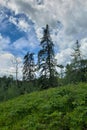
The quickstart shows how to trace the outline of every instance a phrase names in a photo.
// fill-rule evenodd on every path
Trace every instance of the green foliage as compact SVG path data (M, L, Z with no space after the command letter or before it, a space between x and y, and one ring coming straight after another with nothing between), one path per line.
M66 69L66 73L64 78L64 82L65 84L72 83L82 82L86 82L87 80L87 60L82 60L77 63L82 65L79 67L77 68L79 69L74 69L73 66L72 62L71 64L67 64Z
M17 92L16 83L11 76L7 77L5 76L1 78L0 79L0 101L4 101L15 96L16 97L17 96Z
M40 80L41 78L40 82L41 80L40 84L42 89L52 87L54 87L58 85L56 84L57 83L56 76L57 76L56 65L54 51L54 45L51 39L50 34L49 27L50 26L46 25L46 29L44 29L43 36L40 44L41 48L41 49L38 53L38 66L40 73ZM55 80L56 82L55 84ZM54 85L53 83L54 82Z
M87 84L84 83L84 84L81 83L77 85L70 85L58 88L52 88L48 90L37 92L32 93L21 96L18 98L13 100L9 100L8 102L1 103L0 106L0 129L3 130L86 130L87 128Z
M16 81L12 79L14 78L4 76L5 77L0 78L0 102L5 101L9 99L11 99L15 97L17 97L23 94L28 93L35 91L37 91L41 88L38 87L38 80L33 80L33 82L25 81L17 81L17 85L16 82Z
M24 57L24 61L23 66L24 64L23 69L23 80L26 81L31 81L35 79L35 70L34 57L33 58L34 53L30 53L28 52Z
M80 46L78 41L77 40L75 47L73 51L73 52L72 56L71 54L72 58L71 64L68 64L66 67L65 82L66 83L73 83L82 82L86 82L87 80L87 59L83 59L82 56L80 49Z

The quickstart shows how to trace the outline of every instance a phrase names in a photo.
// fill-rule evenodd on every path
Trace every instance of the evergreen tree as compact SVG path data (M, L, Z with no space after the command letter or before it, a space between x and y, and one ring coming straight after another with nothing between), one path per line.
M87 81L87 59L82 59L81 62L81 76L82 82Z
M35 79L35 68L34 59L33 55L35 54L31 53L28 52L24 57L24 61L23 65L24 63L23 70L23 80L27 81L31 81Z
M72 63L73 71L76 82L81 81L82 81L82 62L81 64L82 59L82 55L80 50L80 46L78 40L77 40L75 44L74 50L72 56L71 54L72 58Z
M80 50L80 46L78 40L77 40L75 44L75 46L73 50L73 54L71 55L72 57L72 62L74 69L79 69L77 68L81 67L81 63L82 55Z
M51 39L49 30L49 26L47 25L46 24L46 29L44 29L43 35L40 45L42 49L38 52L38 62L40 73L40 81L42 86L40 87L45 88L52 87L57 85L57 77L56 79L57 72L55 68L56 66L54 51L54 45Z
M66 66L65 75L64 80L65 78L64 83L64 84L68 84L69 82L69 84L74 82L76 82L74 81L78 79L76 78L74 72L76 71L73 71L73 69L72 64L67 64Z
M65 77L66 81L66 82L71 83L81 82L86 81L86 77L87 73L86 75L87 69L87 60L84 60L82 57L81 51L80 50L80 46L78 41L76 41L75 48L74 46L73 52L71 56L72 56L72 59L71 64L66 66L66 79Z

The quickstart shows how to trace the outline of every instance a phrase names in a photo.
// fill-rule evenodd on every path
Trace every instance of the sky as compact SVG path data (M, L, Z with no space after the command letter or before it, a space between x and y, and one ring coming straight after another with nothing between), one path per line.
M87 58L87 0L36 0L0 0L0 76L6 75L10 75L10 74L15 76L15 66L12 62L12 58L13 60L15 56L16 57L19 63L19 78L22 78L22 74L23 58L27 51L31 52L35 52L35 58L37 55L37 53L40 48L40 42L41 38L43 35L43 28L45 28L46 24L48 24L50 29L50 34L53 42L55 46L55 56L57 60L57 63L60 64L64 65L64 66L71 61L71 56L76 40L78 40L81 47L80 47L83 57Z

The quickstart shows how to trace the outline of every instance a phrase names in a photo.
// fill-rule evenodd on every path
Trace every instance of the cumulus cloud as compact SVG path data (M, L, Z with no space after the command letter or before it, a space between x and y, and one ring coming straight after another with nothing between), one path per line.
M16 49L19 50L23 50L23 49L28 47L29 45L28 41L23 37L14 42L12 46Z
M29 39L27 39L24 37L23 37L19 39L14 42L12 46L13 46L15 49L20 50L22 51L22 50L27 48L30 49L34 49L34 48L36 45L32 42L32 38L28 40ZM29 41L30 40L30 43Z
M30 18L39 26L44 26L48 23L52 27L56 29L57 27L57 21L61 21L64 27L64 30L63 30L65 34L63 35L70 36L77 35L77 39L79 37L78 35L82 32L86 31L87 22L87 1L85 0L84 1L84 2L81 0L54 0L50 0L50 2L47 0L9 0L5 2L1 1L0 2L1 4L9 8L17 13L23 13L27 15ZM38 3L41 3L39 7Z
M68 46L68 48L64 49L63 49L59 52L57 53L55 58L57 59L57 62L60 66L61 64L65 66L67 66L65 65L71 63L72 59L72 55L74 51L75 43L72 42L72 48ZM87 38L85 38L81 40L79 44L80 44L80 51L83 59L87 58Z
M74 44L77 39L81 40L81 50L84 55L87 55L86 51L87 45L87 28L86 30L87 24L87 0L84 0L84 2L81 0L39 0L0 0L0 4L3 6L5 6L15 12L15 14L22 13L23 13L30 19L35 23L35 28L39 41L42 36L42 27L46 25L47 24L49 24L52 30L53 30L51 34L53 41L57 41L55 43L57 50L59 50L59 51L56 56L59 64L64 64L70 62L70 55ZM28 39L22 38L13 43L13 47L18 50L18 49L22 48L23 49L27 47L32 48L33 48L38 44L30 41L34 41L32 40L28 41L30 38L30 35ZM29 25L26 20L20 18L18 22L16 18L10 17L10 22L14 23L20 29L27 31L27 28L29 28ZM33 39L33 35L31 38L31 39ZM59 24L58 22L59 20Z
M83 58L87 58L87 38L83 38L85 39L82 39L80 43L81 45L81 47L80 47Z
M65 66L65 65L70 63L71 61L71 59L72 49L68 48L62 51L56 55L57 62L60 66L61 64Z
M5 75L10 76L8 75L13 75L14 79L15 77L15 73L16 69L14 64L12 63L12 59L13 61L15 56L10 53L2 53L4 54L0 54L0 64L1 62L0 67L0 76L4 76ZM19 57L17 57L17 60L20 61L18 72L18 78L21 79L22 77L22 59Z
M73 27L77 25L76 24L78 21L78 26L80 26L84 24L82 23L86 24L85 20L81 18L86 17L87 19L87 14L86 16L87 11L87 1L85 0L84 1L84 2L81 0L65 0L67 1L63 0L50 0L50 2L47 0L42 0L44 1L40 0L8 0L8 2L4 3L6 2L1 1L1 5L2 4L9 6L7 7L15 11L16 13L21 12L25 13L26 14L30 17L37 23L41 25L43 25L47 23L52 25L53 26L54 26L56 21L58 20L62 21L62 22L67 29L69 26L69 24L72 29ZM38 6L37 3L43 3L42 6Z

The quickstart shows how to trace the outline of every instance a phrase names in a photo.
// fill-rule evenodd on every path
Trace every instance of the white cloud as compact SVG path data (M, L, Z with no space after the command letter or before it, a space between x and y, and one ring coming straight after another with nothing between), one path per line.
M6 7L6 0L0 0L0 4L4 6L5 5Z
M47 1L49 0L43 0L43 2L41 2L41 0L11 0L7 2L2 0L0 0L1 5L4 5L9 8L15 11L15 13L24 13L28 16L31 17L32 20L35 21L37 25L43 26L48 23L49 24L54 27L55 26L57 21L60 20L63 24L65 28L65 32L69 34L70 33L77 32L77 28L79 29L78 31L80 31L82 27L83 29L83 23L85 27L86 24L87 26L86 18L87 20L87 1L85 0L84 1L84 2L81 0L53 0ZM37 4L38 2L44 3L40 6L37 5ZM85 17L85 21L84 19Z
M80 47L83 58L87 58L87 38L85 38L81 40L81 47Z
M2 53L4 54L0 54L0 64L1 62L0 67L0 76L9 75L7 76L12 75L13 75L14 78L15 76L15 70L16 72L15 66L12 62L14 55L10 53ZM21 79L22 77L22 59L19 57L17 57L18 61L20 61L18 72L18 78Z
M12 16L10 16L9 21L12 23L17 26L17 19Z
M72 43L72 49L71 47L69 48L63 49L58 53L56 55L57 62L59 65L63 64L61 65L65 65L71 62L72 58L72 56L71 56L74 50L73 51L75 44L76 43ZM79 44L81 45L80 48L81 54L83 58L87 58L87 38L85 38L81 40Z
M57 21L61 21L62 25L63 23L63 27L64 27L61 35L63 36L64 40L67 40L64 42L70 41L74 39L79 39L80 35L80 33L84 33L81 35L85 35L84 32L87 33L86 26L87 28L87 1L85 0L84 1L84 2L81 0L49 0L51 1L45 0L9 0L11 1L7 0L9 1L6 3L2 1L1 2L2 5L4 5L12 10L14 10L16 14L18 13L22 13L26 14L29 18L31 18L33 22L35 22L38 27L41 27L46 25L47 24L51 25L51 27L55 28L56 32L58 28L57 23ZM19 24L23 29L27 28L28 24L24 22L26 21L20 21ZM42 4L38 5L38 2ZM57 37L59 36L58 34Z
M87 33L87 10L87 0L82 1L82 0L42 0L8 0L7 2L2 0L0 0L0 4L9 8L14 11L15 11L16 15L18 13L23 13L27 15L35 24L35 28L39 38L43 37L41 33L42 31L41 27L46 26L44 25L48 24L52 27L53 31L52 37L53 41L56 41L55 46L56 44L56 49L58 49L60 51L56 56L57 59L59 64L65 64L69 62L70 62L71 58L70 56L71 54L72 48L75 42L75 40L80 39L81 41L81 50L83 54L83 55L87 55L87 50L86 52L87 44L87 37L86 39ZM36 46L34 42L28 42L30 38L30 36L29 39L21 38L15 42L13 43L13 47L18 50L22 50L25 48L33 48ZM13 16L11 17L10 18L10 22L14 23L18 28L24 30L25 32L29 28L29 24L23 19L20 19L17 23L17 21ZM9 39L8 38L5 38L7 42L8 41L5 45L0 44L2 49L7 47L9 43ZM61 30L58 28L59 26L57 22L60 21L62 26L62 28ZM33 39L33 35L31 38L32 39ZM40 4L37 3L39 2ZM3 43L6 41L2 42ZM30 41L32 41L31 39Z
M20 31L28 32L30 29L30 27L28 23L26 23L28 22L24 20L26 19L20 18L19 19L12 16L10 16L9 21L18 27L18 29L22 30Z
M23 37L14 42L12 46L16 49L19 50L21 50L28 47L29 45L28 41Z
M6 74L7 75L8 75L12 72L10 72L11 62L10 61L12 57L12 54L8 53L2 53L4 54L0 54L0 64L1 62L0 67L0 76L2 76Z
M72 61L71 60L72 49L68 48L69 49L66 49L62 51L56 55L57 63L60 65L64 65L64 66Z
M24 20L21 19L19 22L19 26L22 30L26 30L25 31L29 29L29 27L28 23Z
M9 46L10 42L11 42L9 37L5 37L0 34L0 51L4 51L2 50L9 48Z
M32 35L31 37L27 37L27 39L24 37L22 37L14 42L11 47L15 49L15 51L19 51L18 52L26 54L27 51L33 52L31 51L35 49L37 45L35 41L34 43L34 37Z

